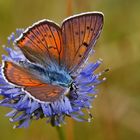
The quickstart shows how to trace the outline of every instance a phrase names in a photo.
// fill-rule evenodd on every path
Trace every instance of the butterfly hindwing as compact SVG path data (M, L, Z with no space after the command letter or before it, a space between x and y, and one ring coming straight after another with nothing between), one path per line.
M31 93L29 94L31 95L36 99L41 100L39 101L51 102L56 101L54 100L60 99L58 98L66 92L66 89L56 85L46 84L42 84L37 86L31 87L26 87L24 88L25 92Z
M52 22L47 20L43 20L35 24L31 27L27 28L20 38L19 37L16 41L17 46L21 49L24 54L26 58L32 62L40 63L46 65L44 64L50 65L52 61L53 62L57 62L59 65L62 58L63 45L62 44L61 30L59 26Z
M87 58L89 53L94 45L102 29L103 23L103 15L99 13L85 13L87 14L83 14L71 17L65 20L64 21L62 24L62 36L64 48L64 56L63 60L65 61L64 64L70 72L74 72L75 71L79 68L81 64L83 64L86 59Z
M21 86L24 89L25 93L28 93L33 97L41 101L47 102L51 102L56 100L57 99L63 94L65 93L66 89L61 87L61 86L49 84L50 83L44 83L34 75L30 73L30 72L23 68L12 62L5 61L4 63L3 61L3 73L7 81L17 86Z

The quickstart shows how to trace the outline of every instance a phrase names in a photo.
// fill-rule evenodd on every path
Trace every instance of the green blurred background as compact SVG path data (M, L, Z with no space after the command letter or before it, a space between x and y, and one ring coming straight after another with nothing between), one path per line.
M94 115L94 119L92 123L83 123L74 121L70 119L67 119L67 124L63 126L67 140L133 140L140 140L140 0L69 0L0 0L0 46L7 43L7 38L11 32L14 32L16 28L25 28L37 21L45 18L53 20L59 23L66 17L77 13L89 11L102 11L105 16L105 22L102 34L96 46L96 54L89 60L94 61L98 58L102 58L104 61L100 69L110 68L109 72L105 74L107 81L99 86L99 93L98 97L94 102L92 111ZM12 125L4 115L10 110L0 106L0 140L58 140L58 135L56 129L46 124L45 120L33 121L31 125L28 129L19 129L13 130ZM0 54L5 53L1 46Z

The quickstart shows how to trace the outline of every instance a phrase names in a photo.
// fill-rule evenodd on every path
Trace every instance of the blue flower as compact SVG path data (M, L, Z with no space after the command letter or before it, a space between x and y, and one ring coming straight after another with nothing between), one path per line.
M20 88L10 84L6 81L3 75L2 69L2 65L1 67L0 78L0 95L2 96L2 100L0 101L0 105L3 106L8 107L14 109L5 116L10 117L10 122L18 122L18 125L15 125L14 128L28 127L29 125L30 120L37 120L41 118L45 118L47 119L47 123L51 123L54 126L59 126L63 123L65 123L65 117L68 117L67 116L79 121L86 121L91 122L89 121L93 118L89 110L92 108L92 103L94 99L96 96L97 91L96 90L96 86L104 80L99 80L101 73L95 74L95 70L100 66L101 62L100 60L97 60L96 63L92 63L88 64L85 68L81 69L79 73L76 73L73 77L73 85L68 96L64 96L64 97L53 102L47 103L38 102L38 101L33 99ZM5 61L9 61L11 60L17 62L22 61L26 61L26 59L22 52L14 45L13 46L13 41L18 37L19 37L23 30L19 29L16 32L16 34L12 33L12 34L8 39L8 47L4 46L5 50L8 52L8 56L2 55L2 59ZM86 110L89 116L87 119L85 116L84 110Z

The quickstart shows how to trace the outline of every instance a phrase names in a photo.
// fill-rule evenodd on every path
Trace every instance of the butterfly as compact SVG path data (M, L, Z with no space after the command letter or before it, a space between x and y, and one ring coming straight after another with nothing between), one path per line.
M69 94L72 87L73 79L72 75L79 70L82 65L87 59L99 36L103 26L103 14L98 12L88 12L69 17L62 22L61 26L52 21L48 20L42 20L36 23L29 27L24 31L20 37L15 40L15 44L23 53L27 60L26 62L18 62L20 63L9 61L3 61L3 74L8 83L15 85L13 86L21 87L23 91L34 99L43 102L53 102L60 98L61 96Z

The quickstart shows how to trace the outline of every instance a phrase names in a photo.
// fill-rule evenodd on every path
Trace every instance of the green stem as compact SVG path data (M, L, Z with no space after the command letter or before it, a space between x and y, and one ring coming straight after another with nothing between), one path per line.
M66 139L63 128L61 127L56 127L59 137L60 140L66 140Z

